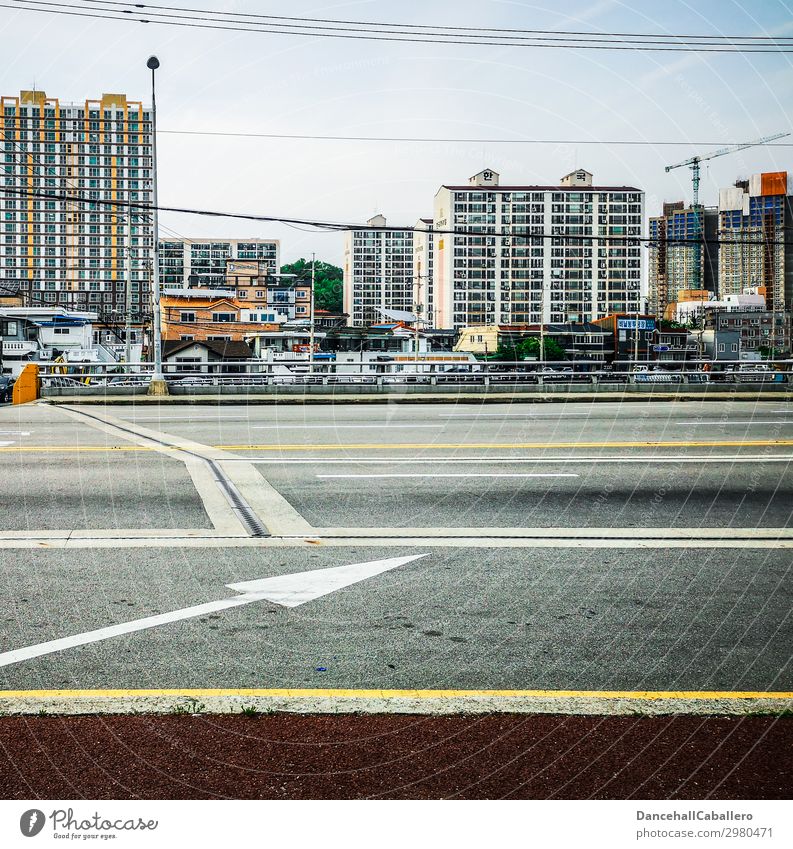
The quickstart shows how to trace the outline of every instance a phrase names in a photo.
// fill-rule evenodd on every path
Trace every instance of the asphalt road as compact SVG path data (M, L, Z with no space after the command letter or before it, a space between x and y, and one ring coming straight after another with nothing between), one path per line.
M0 574L4 589L0 653L235 595L226 584L403 555L427 556L290 610L264 600L0 666L2 689L222 687L705 690L791 690L791 556L784 547L667 547L662 539L649 548L632 547L630 537L648 528L722 529L728 546L732 529L790 527L793 406L776 402L557 404L533 408L490 405L223 407L111 408L114 421L139 432L130 436L45 405L0 409L0 473L3 477L4 532L0 542ZM257 509L266 525L274 497L316 528L528 529L621 528L628 541L615 548L577 547L563 539L558 547L493 547L485 530L470 546L422 547L420 540L395 538L390 545L307 545L308 532L284 539L280 547L242 547L222 541L167 544L147 537L147 529L207 530L224 508L213 479L195 480L181 461L154 448L140 434L151 431L202 448L226 469L255 469L242 494L264 492ZM137 548L106 547L49 548L45 538L17 548L16 537L55 528L78 535L96 529L124 529L141 534Z
M0 686L5 689L176 688L376 688L648 690L793 690L790 551L672 550L481 550L437 549L420 559L291 610L263 601L71 649L0 668ZM5 559L3 596L13 601L4 610L0 652L235 595L225 584L392 556L392 549L370 548L307 551L298 549L201 551L172 549L107 552L20 551Z

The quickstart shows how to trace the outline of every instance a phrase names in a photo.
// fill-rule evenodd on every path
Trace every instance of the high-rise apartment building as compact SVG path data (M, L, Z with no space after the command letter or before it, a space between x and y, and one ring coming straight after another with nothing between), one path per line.
M436 325L434 290L434 238L430 231L433 223L431 218L420 218L415 227L413 234L413 248L414 254L413 269L414 299L418 314L420 324L425 327L433 329Z
M128 101L124 94L103 94L100 99L68 104L41 91L21 91L19 96L2 96L2 194L3 224L0 234L0 262L3 283L17 285L27 305L59 306L96 311L103 317L116 310L116 319L124 315L127 283L126 262L127 240L126 209L113 203L151 204L152 198L152 132L150 108L137 101ZM153 248L153 225L149 215L133 214L131 244L131 289L132 319L136 322L151 314L149 272Z
M719 298L742 293L745 288L756 287L765 293L767 307L771 310L789 310L793 304L793 210L790 193L791 182L786 172L771 172L753 175L749 180L737 181L734 186L719 191Z
M354 326L369 325L382 319L381 309L401 310L412 312L414 304L413 270L414 266L414 235L412 230L377 230L386 226L386 217L377 214L366 223L373 229L355 230L346 233L345 247L343 295L344 311L349 314L349 323Z
M663 215L649 218L649 271L648 275L649 309L652 314L662 316L667 306L678 301L678 293L683 290L716 293L718 281L718 214L716 208L686 207L683 200L671 203L663 203Z
M642 248L639 241L630 240L642 234L644 192L632 186L593 186L591 173L580 169L563 177L559 186L502 186L494 170L488 168L471 177L468 185L444 185L436 192L434 210L434 299L438 327L457 328L469 325L560 323L571 321L590 321L609 314L641 311Z
M253 238L245 239L208 239L160 239L160 273L162 285L172 287L192 287L215 288L224 286L228 260L252 261L261 264L271 275L280 272L280 244L278 240Z

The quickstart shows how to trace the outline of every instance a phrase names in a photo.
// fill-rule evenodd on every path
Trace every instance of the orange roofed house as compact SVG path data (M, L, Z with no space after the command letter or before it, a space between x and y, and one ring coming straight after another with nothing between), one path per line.
M267 305L266 293L261 299L252 298L240 299L234 289L210 289L193 288L189 289L164 289L160 299L162 328L162 337L164 341L194 340L199 341L242 341L246 335L257 332L275 330L286 320L286 316Z

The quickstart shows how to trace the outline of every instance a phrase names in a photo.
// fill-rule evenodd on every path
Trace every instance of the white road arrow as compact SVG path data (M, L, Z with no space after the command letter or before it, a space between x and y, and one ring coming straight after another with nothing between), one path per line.
M238 596L139 619L7 652L0 654L0 667L11 665L21 661L186 619L202 616L222 610L265 600L286 607L295 607L428 555L420 554L315 570L232 584L226 586L243 594Z

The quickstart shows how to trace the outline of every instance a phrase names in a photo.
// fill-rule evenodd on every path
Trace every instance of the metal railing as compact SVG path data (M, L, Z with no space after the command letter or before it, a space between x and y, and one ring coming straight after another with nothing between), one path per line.
M390 364L353 365L326 363L315 365L314 373L289 372L283 364L258 361L215 363L166 364L163 368L166 381L175 386L207 386L362 385L377 386L400 385L549 385L562 384L619 385L632 384L789 383L793 374L793 360L777 360L772 363L739 361L668 363L647 366L646 362L619 362L608 368L601 363L564 361L551 363L501 362L450 363L442 361L398 364L399 370L385 371ZM151 379L154 364L86 363L40 363L40 375L43 386L57 388L96 386L115 387L119 389L146 387Z

